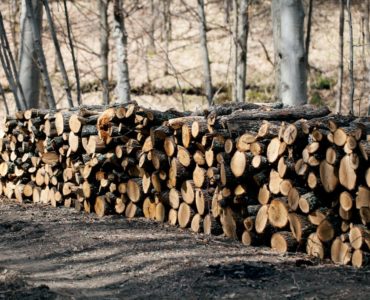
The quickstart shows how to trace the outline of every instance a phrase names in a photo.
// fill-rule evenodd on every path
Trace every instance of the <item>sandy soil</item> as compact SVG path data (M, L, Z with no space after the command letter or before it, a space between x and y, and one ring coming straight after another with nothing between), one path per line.
M208 237L142 219L129 220L116 216L99 219L92 215L86 215L71 209L18 205L2 199L0 205L0 299L79 299L94 298L117 299L143 299L147 298L174 299L196 299L249 298L274 299L278 298L301 299L367 299L370 291L370 268L358 270L349 267L340 267L310 259L303 255L279 255L266 248L244 247L240 244L221 237Z

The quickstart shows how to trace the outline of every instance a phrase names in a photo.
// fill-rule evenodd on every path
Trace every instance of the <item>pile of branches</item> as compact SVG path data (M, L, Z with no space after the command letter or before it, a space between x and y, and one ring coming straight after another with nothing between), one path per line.
M223 235L240 240L246 245L269 245L278 252L305 251L310 255L322 258L331 258L335 263L362 266L370 263L370 169L369 165L370 147L370 119L330 114L329 109L309 106L290 108L276 106L261 106L249 103L223 105L192 113L183 113L172 110L162 112L144 108L132 102L125 105L99 106L82 106L74 109L57 111L33 109L19 112L13 117L7 117L0 145L1 156L0 171L1 181L0 192L19 202L29 201L57 206L61 205L95 213L101 217L108 214L120 214L130 218L142 216L206 234Z

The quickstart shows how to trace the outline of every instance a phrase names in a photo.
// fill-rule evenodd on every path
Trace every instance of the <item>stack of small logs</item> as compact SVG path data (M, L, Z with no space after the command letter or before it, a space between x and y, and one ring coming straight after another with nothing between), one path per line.
M129 218L141 216L207 234L221 235L240 240L246 245L269 245L278 252L303 251L322 259L330 257L335 263L353 265L358 267L370 264L370 163L370 119L330 114L328 109L309 106L290 108L276 106L261 106L250 103L222 105L191 113L172 110L161 112L140 107L136 102L106 106L82 106L78 108L57 111L34 109L16 113L14 117L7 117L4 131L0 140L0 193L21 203L28 201L56 206L65 206L96 213L100 217L109 214L121 214Z

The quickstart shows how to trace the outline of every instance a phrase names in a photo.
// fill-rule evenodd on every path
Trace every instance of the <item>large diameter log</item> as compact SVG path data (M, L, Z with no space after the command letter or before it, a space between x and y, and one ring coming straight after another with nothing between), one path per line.
M357 177L356 173L351 164L349 155L346 155L341 159L339 169L339 180L340 184L349 190L353 190L355 188L356 184Z
M315 226L309 221L307 217L299 214L293 213L289 213L288 220L289 218L289 225L292 233L298 242L303 242L301 241L307 239L308 236L315 231Z
M163 203L159 202L156 206L155 211L155 220L159 222L163 222L165 221L166 211L165 207Z
M132 219L130 218L138 217L142 216L142 211L138 206L137 204L133 202L129 202L125 210L125 215L126 217Z
M100 196L96 197L94 205L94 210L96 214L98 217L102 217L110 213L110 209L109 205L106 200L104 196Z
M168 223L173 226L175 226L177 223L177 217L178 213L176 209L171 208L169 211L168 216Z
M287 199L285 198L277 198L272 200L269 206L268 213L268 219L271 225L278 228L282 228L286 226L288 223L288 208Z
M212 215L213 214L208 214L204 217L203 224L203 230L204 234L209 235L218 235L222 234L223 231L222 228L218 222Z
M319 199L313 192L308 192L310 193L306 193L300 196L299 202L299 206L302 212L307 214L318 208L321 203Z
M324 259L327 255L328 250L325 244L322 243L317 234L318 233L311 233L308 238L307 241L306 247L306 251L308 255L322 259Z
M325 160L323 160L320 164L320 178L323 186L326 192L330 193L334 191L338 184L338 178L336 172L337 174L335 167L331 165Z
M233 174L236 178L243 176L243 175L245 172L249 162L248 161L246 152L236 151L232 157L230 167Z
M179 225L181 228L185 228L189 225L191 220L195 214L193 210L187 203L184 202L180 204L178 212L178 221Z
M351 246L355 249L360 249L365 248L367 247L370 251L370 232L365 226L361 225L352 225L349 234L349 239Z
M358 189L356 199L356 208L358 209L365 208L369 208L370 206L370 189L364 186L359 186Z
M181 192L182 198L187 204L191 204L194 202L195 198L195 186L193 180L187 180L185 181L184 181L181 187Z
M357 249L353 252L352 259L352 265L357 268L358 268L370 265L370 253L363 251L359 249Z
M290 252L295 251L297 250L298 244L292 233L287 231L283 231L275 233L274 233L271 238L271 248L276 251L280 253Z
M136 203L143 199L143 194L142 179L140 178L132 178L134 179L130 179L127 184L127 194L130 200L134 203Z
M348 243L343 242L340 237L337 237L333 242L331 246L331 259L334 263L342 265L344 265L348 264L351 260L352 253L350 244Z
M192 217L191 225L190 227L193 232L198 233L202 230L203 230L203 219L201 215L199 214L195 214L193 218Z
M341 227L339 218L333 215L329 215L321 222L317 228L316 233L320 240L324 242L328 242L332 240L333 238L339 234Z
M202 216L210 211L211 207L212 199L211 195L209 194L207 190L205 190L197 189L195 192L195 201L198 214Z
M221 214L220 219L225 236L226 236L233 239L237 239L237 225L235 219L234 214L231 208L227 207L222 210Z
M269 224L269 220L268 215L269 205L262 205L258 212L256 216L255 225L256 232L260 234L264 233Z

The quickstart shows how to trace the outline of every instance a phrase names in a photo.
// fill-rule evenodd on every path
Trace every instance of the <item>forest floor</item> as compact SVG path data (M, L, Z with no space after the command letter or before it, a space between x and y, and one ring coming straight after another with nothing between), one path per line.
M225 298L274 299L280 298L299 299L367 299L370 292L370 269L366 268L358 270L351 267L341 267L311 259L301 254L279 255L266 248L245 247L240 244L221 237L209 237L143 219L128 220L117 216L110 216L99 219L92 215L83 214L72 209L44 207L24 204L20 205L1 198L0 206L0 299L83 299L87 298L124 299L221 299Z

